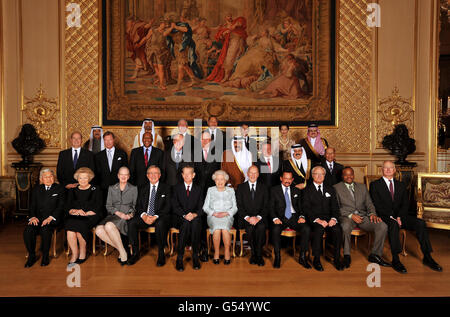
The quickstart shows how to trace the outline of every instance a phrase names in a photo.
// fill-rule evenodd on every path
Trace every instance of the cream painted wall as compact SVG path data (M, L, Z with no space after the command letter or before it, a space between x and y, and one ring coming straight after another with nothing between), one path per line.
M358 179L365 173L376 174L383 160L391 158L385 150L376 148L376 127L375 120L377 103L380 99L390 96L394 87L398 86L401 97L412 98L415 105L415 136L417 144L417 152L409 158L419 162L419 171L435 170L435 125L433 121L435 117L434 103L436 99L436 32L437 0L380 0L381 12L381 27L373 31L376 45L373 49L376 64L372 72L373 92L371 112L367 114L372 119L370 153L338 153L338 161L358 167ZM14 174L9 164L20 159L9 143L17 136L22 121L21 104L24 97L33 97L42 82L48 97L57 99L61 107L61 114L63 125L61 133L62 148L66 148L64 91L64 71L59 68L63 65L64 49L61 44L64 35L65 21L64 0L0 0L2 8L3 63L4 121L5 133L1 135L6 156L0 161L3 168L2 174ZM58 149L47 149L35 158L46 166L55 167ZM305 129L299 129L302 135Z

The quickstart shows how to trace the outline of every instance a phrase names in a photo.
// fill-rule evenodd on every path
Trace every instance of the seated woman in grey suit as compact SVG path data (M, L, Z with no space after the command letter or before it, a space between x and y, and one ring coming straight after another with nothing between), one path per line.
M206 198L203 206L203 210L207 215L207 222L213 236L214 252L213 264L219 264L219 255L221 236L223 240L225 249L225 259L224 264L230 264L230 254L231 238L229 230L231 229L234 220L233 216L237 213L237 206L234 189L230 187L225 186L229 178L228 174L222 170L218 170L213 174L212 178L215 182L217 186L210 187L207 192Z
M109 187L106 205L108 216L103 220L99 224L96 228L96 235L102 240L117 249L120 255L118 259L119 263L123 265L127 263L127 253L122 243L121 234L126 236L128 228L127 221L134 216L137 197L137 187L136 187L127 182L130 177L130 170L126 167L121 167L118 172L119 183L116 184Z

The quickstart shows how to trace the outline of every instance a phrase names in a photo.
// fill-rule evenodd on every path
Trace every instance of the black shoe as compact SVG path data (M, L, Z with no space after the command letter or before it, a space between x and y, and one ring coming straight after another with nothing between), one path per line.
M279 256L275 256L273 267L276 268L280 268L281 264L281 257Z
M198 257L193 257L193 269L195 270L199 270L201 267L201 265Z
M27 262L26 262L24 267L27 268L32 267L37 260L36 256L29 256Z
M407 272L406 268L404 267L402 263L398 260L399 261L394 261L392 262L392 266L394 269L396 271L403 274L406 274Z
M368 261L372 263L375 263L381 266L388 267L392 266L391 265L391 264L382 259L380 256L374 254L370 254L368 257Z
M127 261L122 261L120 257L116 260L118 260L119 264L121 264L121 266L123 266L129 262Z
M157 263L157 267L161 267L165 265L166 261L165 262L165 257L164 252L163 254L159 254L158 256Z
M258 263L257 261L257 257L254 255L253 254L250 258L249 263L253 265Z
M224 259L224 263L225 265L229 265L231 263L231 259L225 260L227 259Z
M183 272L184 270L183 259L177 259L176 262L176 270L180 272Z
M78 258L75 262L75 263L80 264L84 263L87 259L88 258L87 254L86 257L83 259Z
M433 270L440 272L442 272L442 267L436 262L434 260L430 255L426 256L425 256L423 260L423 264L429 267Z
M299 264L301 264L304 268L309 269L311 269L311 266L308 261L306 257L305 253L301 253L299 257L299 261L298 259Z
M135 253L133 253L133 255L129 258L127 262L129 266L130 265L134 265L139 259L139 254Z
M313 263L313 267L318 271L324 271L324 270L319 258L314 258Z
M41 266L48 266L50 262L48 254L47 256L43 256L41 262Z
M220 263L220 259L213 259L213 263L215 264L219 264Z
M208 262L209 260L208 251L206 250L202 250L200 257L200 261L204 262Z
M265 262L262 256L258 257L257 258L257 265L260 266L264 266L265 264Z
M334 260L334 263L333 263L335 267L338 271L340 271L344 270L344 266L339 259Z
M351 256L349 255L344 255L343 264L345 268L349 268L351 263Z

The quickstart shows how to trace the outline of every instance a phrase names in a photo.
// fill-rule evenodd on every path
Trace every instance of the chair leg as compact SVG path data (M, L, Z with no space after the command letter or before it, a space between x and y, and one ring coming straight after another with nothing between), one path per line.
M233 247L232 254L235 259L236 258L235 249L236 241L236 237L237 233L236 232L233 236L232 234L233 238L233 242L232 249Z
M170 250L170 256L172 256L174 252L174 238L175 232L172 232L168 237L168 243Z
M138 231L138 249L140 252L141 248L141 233L142 232Z
M104 241L105 245L105 249L103 253L103 256L107 256L108 248L108 244L105 242Z
M407 256L406 247L406 231L402 231L402 254L403 256Z
M150 252L151 240L151 233L148 233L147 236L148 247L148 251Z
M210 255L211 249L211 234L209 230L207 228L207 248L208 256Z
M52 236L52 240L53 256L55 258L57 258L56 246L57 230L55 229Z
M243 241L244 231L242 230L240 230L240 244L241 242L240 249L240 255L238 256L242 257L243 255Z
M355 249L358 249L357 245L358 243L358 236L355 236Z
M92 246L92 250L94 257L96 254L96 238L95 231L93 231Z
M294 235L293 240L293 256L295 259L296 251L296 238Z

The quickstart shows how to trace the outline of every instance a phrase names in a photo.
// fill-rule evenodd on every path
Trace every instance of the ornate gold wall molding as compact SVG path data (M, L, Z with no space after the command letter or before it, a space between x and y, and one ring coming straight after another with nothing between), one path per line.
M34 125L39 135L45 142L48 148L61 148L60 121L57 113L61 110L56 99L52 99L47 97L41 84L35 96L32 99L25 97L27 100L22 107L22 114L26 117L23 121L26 123L30 123Z
M100 49L101 41L100 4L100 0L78 0L77 2L80 6L82 14L80 27L69 27L66 23L65 30L65 93L67 112L67 135L75 130L79 130L85 137L89 135L90 127L99 123L99 106L101 101L99 97L101 90L100 78L101 74L100 62L101 54ZM74 1L71 0L65 0L65 6Z
M391 134L396 124L405 124L408 128L410 137L414 139L414 110L412 105L411 98L407 99L400 96L399 91L396 85L392 91L392 95L386 98L380 99L377 109L377 123L376 127L377 135L377 148L383 148L381 144L384 136Z

